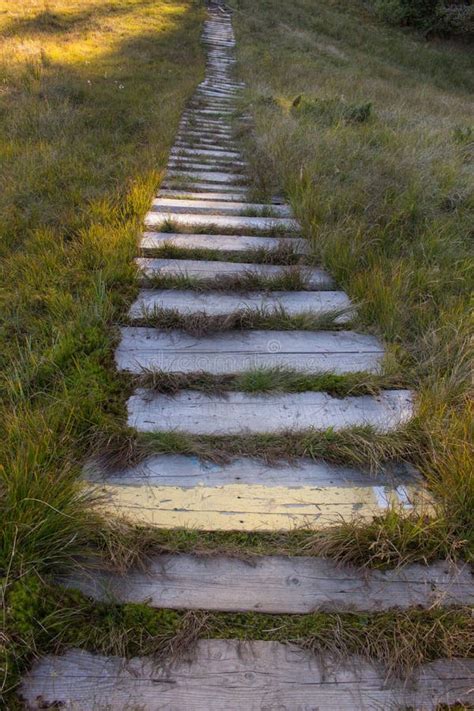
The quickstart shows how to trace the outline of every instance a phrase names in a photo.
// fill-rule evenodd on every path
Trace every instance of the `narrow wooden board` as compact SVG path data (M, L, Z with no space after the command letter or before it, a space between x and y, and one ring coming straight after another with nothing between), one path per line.
M86 595L100 601L114 600L119 603L146 603L154 607L178 609L204 609L214 611L244 612L255 611L276 614L302 614L316 611L335 612L375 612L419 606L430 608L435 605L451 605L472 606L474 602L474 588L472 575L468 565L456 567L446 562L441 562L428 566L414 565L391 571L363 570L350 566L341 566L326 558L268 556L255 558L248 561L220 556L158 555L147 562L146 568L128 570L125 575L97 569L85 570L57 581L62 585L79 590Z
M98 508L104 513L124 518L135 524L166 528L172 527L207 530L270 531L292 531L298 526L318 530L355 518L370 521L374 516L383 514L389 506L429 513L431 505L419 475L403 467L388 467L375 476L361 470L331 465L323 461L299 460L298 465L281 464L270 466L248 458L236 460L224 465L212 464L193 457L178 455L155 455L135 466L112 473L103 471L98 462L90 462L85 472L86 479L93 486Z
M180 199L165 197L159 197L153 200L152 206L162 211L185 212L194 212L202 214L227 214L241 217L242 213L253 211L260 213L270 212L272 217L266 216L265 220L271 220L276 217L287 217L291 215L289 207L285 205L281 205L250 203L243 201L225 201L209 200L204 198L200 199Z
M182 156L195 156L229 159L238 159L241 155L238 151L218 151L211 149L207 149L203 148L199 149L185 149L173 148L170 153L170 155L179 157Z
M198 292L191 290L175 290L144 289L139 292L137 300L132 304L129 313L130 318L140 318L156 309L173 309L182 314L203 313L210 316L227 315L240 310L261 311L271 313L283 309L288 315L309 314L316 316L350 309L350 302L346 294L341 291L326 291L286 292L282 291L264 292L254 292L244 295L233 292ZM347 322L350 318L350 313L345 313L336 319L337 324Z
M104 471L99 460L90 460L83 472L87 481L99 484L108 484L112 486L161 487L174 487L182 489L190 489L203 486L210 488L232 485L250 486L263 484L267 487L295 489L302 487L312 488L316 492L326 489L346 491L341 497L347 501L355 501L358 496L350 493L350 489L366 489L366 498L371 496L369 490L373 490L373 499L381 510L386 510L393 491L394 497L403 508L412 509L410 499L424 488L422 477L414 468L402 463L393 463L374 473L357 468L332 464L326 461L301 458L292 464L282 461L270 465L257 459L247 458L238 458L222 464L207 461L194 456L157 454L150 456L134 466L113 471ZM328 500L335 502L336 496L331 493Z
M397 490L381 487L332 487L325 489L313 487L269 487L265 483L252 485L199 486L192 488L165 486L110 484L106 482L94 490L97 509L104 514L125 519L134 525L162 528L183 528L193 530L218 531L291 531L297 528L305 528L317 531L355 519L368 522L384 513L389 506L400 506L401 500L413 502L404 504L407 509L415 506L426 514L431 513L431 509L418 496L418 491L405 490L399 497Z
M172 259L136 258L136 262L139 268L145 275L150 276L161 274L175 275L184 275L198 279L207 280L223 276L229 276L253 274L267 278L281 276L292 273L292 270L298 270L305 282L308 289L321 290L329 290L334 288L334 282L326 271L313 267L298 267L244 263L197 260Z
M199 182L214 183L218 184L223 183L238 185L244 180L245 176L240 173L211 171L190 171L173 169L167 172L167 177L176 178L184 178L188 179L192 182Z
M260 368L286 368L305 373L329 372L333 373L370 372L379 372L383 353L382 345L374 337L347 331L326 332L284 331L255 331L218 333L197 338L181 331L163 331L154 328L126 327L121 329L121 340L115 355L118 369L140 374L145 369L157 370L170 373L190 373L203 372L215 374L237 374Z
M181 431L199 435L228 435L237 434L276 433L291 430L299 431L308 429L325 430L331 428L339 430L356 426L371 426L380 431L390 431L408 422L413 415L414 408L410 390L386 390L377 397L367 396L336 398L321 392L257 396L231 391L224 397L209 395L190 390L180 392L174 396L153 393L140 388L128 399L128 425L142 432L160 431L164 432Z
M143 251L158 249L164 245L170 245L186 249L208 249L231 254L236 254L256 249L262 249L273 251L279 249L281 245L291 246L296 253L303 255L310 251L306 240L297 238L281 238L259 237L240 235L213 235L145 232L139 245Z
M358 657L336 662L326 655L321 659L294 646L271 642L242 642L238 640L201 640L187 657L173 663L161 665L149 658L135 658L128 661L119 657L107 657L73 649L60 656L47 656L36 662L21 684L20 694L32 710L55 706L76 711L96 711L110 709L117 711L156 711L160 709L171 711L256 711L277 709L283 711L368 711L409 708L434 711L441 705L472 701L472 680L474 672L474 660L439 660L420 667L408 684L404 681L387 681L384 671Z
M154 228L159 227L165 220L170 219L176 226L190 228L201 227L211 225L216 228L233 229L237 231L258 230L267 232L273 229L283 230L286 232L299 232L301 229L297 221L293 219L274 217L253 217L213 214L176 213L172 208L163 208L159 211L154 211L148 212L145 218L145 223L147 227Z
M247 191L243 190L232 193L220 192L196 192L181 190L172 190L160 189L158 196L178 199L197 200L202 200L224 202L226 201L231 202L240 201L246 198Z

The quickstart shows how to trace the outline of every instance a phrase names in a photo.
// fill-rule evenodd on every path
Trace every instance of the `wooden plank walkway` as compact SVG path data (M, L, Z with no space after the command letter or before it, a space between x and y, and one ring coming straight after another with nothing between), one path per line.
M244 643L234 640L202 640L190 658L163 666L149 659L136 658L128 661L117 657L106 657L72 649L59 657L47 657L37 663L20 688L20 693L32 709L57 708L93 711L100 709L154 711L161 709L171 711L250 711L274 710L368 711L409 708L425 711L436 711L440 705L472 700L472 680L474 672L474 660L439 660L419 668L410 683L395 680L388 683L382 671L360 658L352 658L343 663L326 658L322 661L297 647L271 642Z
M183 115L163 184L144 222L154 230L143 233L137 265L145 277L185 275L201 281L244 274L251 268L263 276L279 276L290 268L305 268L309 282L299 291L206 291L193 288L142 290L129 313L136 320L158 307L189 315L227 315L241 309L294 314L327 315L337 310L340 325L352 317L354 310L345 292L335 290L331 277L322 269L303 265L311 251L290 208L279 195L257 204L247 196L247 166L232 128L243 84L232 77L235 41L229 12L212 2L203 35L208 54L206 75ZM439 660L419 668L410 680L388 681L384 670L358 657L339 662L275 642L203 639L181 659L160 665L153 660L105 657L74 649L36 661L19 690L29 709L64 708L73 711L139 711L263 711L362 711L380 709L438 710L439 705L471 700L474 660ZM388 464L375 476L361 470L307 459L269 465L257 459L242 458L215 465L190 456L157 455L112 473L103 471L98 461L89 463L84 473L85 483L97 492L99 509L141 525L223 531L289 531L302 526L316 530L355 518L371 520L391 507L428 512L430 504L419 475L407 466ZM92 573L82 569L62 581L101 601L140 602L181 610L200 609L219 611L304 614L314 610L370 612L417 606L472 604L473 592L470 570L441 563L392 571L365 572L317 558L269 556L248 562L220 555L207 559L189 555L153 557L148 568L117 576L103 568ZM379 372L384 349L375 337L350 331L231 331L196 338L180 331L125 327L115 356L118 368L140 375L144 369L193 374L243 373L257 367L285 367L308 373ZM194 435L280 432L286 429L333 429L369 424L385 432L407 422L414 413L414 399L410 391L382 391L378 397L332 397L325 392L285 393L255 396L237 392L216 395L184 390L174 397L141 388L128 399L129 425L142 432L181 430Z

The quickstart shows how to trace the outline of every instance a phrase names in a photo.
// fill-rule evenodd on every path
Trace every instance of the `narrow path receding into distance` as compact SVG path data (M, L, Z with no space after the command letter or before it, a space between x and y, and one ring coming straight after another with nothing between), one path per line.
M308 263L309 248L289 207L279 195L262 204L248 199L247 165L232 131L242 85L234 76L234 37L230 13L216 4L211 7L203 36L208 55L206 75L184 113L163 184L147 216L138 264L144 286L132 308L115 356L119 370L138 375L145 370L170 374L209 375L241 374L256 368L290 369L304 374L378 372L384 350L377 338L350 330L353 305L322 268ZM409 686L396 682L387 685L383 672L359 658L338 664L276 642L255 642L250 649L235 640L200 640L193 659L159 667L146 659L123 660L75 650L39 661L24 681L21 692L32 710L52 706L83 711L95 709L170 709L196 711L266 709L317 709L332 711L411 707L435 710L438 704L467 700L474 667L472 661L439 661L420 668ZM139 464L112 473L88 466L87 479L102 489L105 510L139 524L168 528L188 527L206 530L289 531L298 526L321 528L357 516L369 519L395 504L411 510L422 487L418 475L404 466L388 467L375 478L366 471L307 459L273 464L242 457L221 465L185 455L157 454ZM225 557L157 556L146 570L133 570L123 576L107 570L78 573L61 582L100 600L147 603L158 608L307 613L315 610L372 612L434 603L461 604L473 602L469 571L451 569L444 564L408 567L401 571L364 573L317 558L268 556L249 563ZM392 390L373 396L339 398L320 392L268 395L205 393L184 389L175 397L141 387L128 401L129 424L141 432L158 431L223 436L269 433L284 436L285 430L341 428L367 424L386 432L408 421L414 412L411 392ZM296 317L308 327L285 330L277 325ZM295 279L300 288L284 290ZM167 287L162 278L178 280Z

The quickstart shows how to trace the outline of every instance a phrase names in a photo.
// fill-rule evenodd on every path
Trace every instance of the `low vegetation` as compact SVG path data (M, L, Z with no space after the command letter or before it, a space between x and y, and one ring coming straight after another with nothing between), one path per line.
M11 581L30 572L52 570L79 552L99 523L79 485L80 463L100 430L124 415L121 385L112 368L114 343L111 327L137 291L133 258L142 221L159 180L185 102L204 72L203 53L199 41L204 8L192 0L27 0L23 3L0 0L1 66L0 105L0 210L2 303L0 329L1 351L0 462L0 565L4 597ZM0 696L12 682L7 640L0 631Z
M253 372L221 380L198 377L192 387L260 392L324 388L336 395L359 394L406 383L419 392L418 418L397 432L381 434L369 428L319 432L287 432L285 436L195 437L180 432L140 435L124 428L124 399L132 381L114 372L114 324L123 321L138 287L134 258L142 222L162 173L184 104L203 73L203 56L198 41L205 6L197 0L37 0L16 3L0 0L2 83L0 87L0 219L2 267L0 453L0 555L2 606L0 694L15 709L10 692L33 657L70 646L117 654L175 654L204 636L291 641L316 652L357 653L387 664L390 672L407 673L415 664L435 658L472 655L472 619L465 610L411 610L404 614L279 616L184 613L132 605L96 605L76 593L50 588L44 580L85 553L108 557L122 570L148 553L165 551L236 554L284 553L331 556L340 561L380 567L445 558L472 559L474 491L471 457L471 352L468 296L473 277L468 242L471 235L472 63L466 45L445 40L429 44L418 33L387 27L372 8L394 23L411 24L429 35L448 32L389 12L418 5L402 1L283 0L232 0L240 47L240 71L248 83L247 108L255 116L255 131L242 127L240 137L247 143L253 178L248 195L268 201L274 190L285 189L315 249L303 258L291 240L281 241L279 249L250 250L242 254L164 246L149 255L292 265L323 264L360 307L357 325L383 337L397 368L380 376L304 376L289 372ZM219 463L233 456L262 456L268 461L306 456L375 470L388 460L408 460L423 472L436 498L432 515L402 515L394 508L368 525L353 521L323 533L302 530L279 534L216 533L138 529L100 518L79 480L82 463L92 452L110 467L135 462L154 452L194 454ZM233 327L305 327L305 323L282 314L234 314L228 323L201 318L194 323L168 311L152 323L201 333ZM163 392L175 392L190 381L147 372L140 380ZM450 4L443 9L468 19L471 5ZM330 320L306 322L307 328L333 328L335 313ZM276 226L267 235L283 236Z
M473 621L469 611L461 608L378 613L369 615L350 613L339 614L317 613L302 615L274 615L259 613L217 613L153 609L145 605L127 604L94 603L79 593L46 586L34 578L13 586L6 611L7 631L11 630L9 654L13 664L22 669L41 644L42 650L58 653L65 648L76 647L99 653L124 657L151 656L158 661L188 655L199 639L236 639L242 641L264 640L295 644L315 654L322 652L333 655L338 660L357 654L371 661L384 663L388 676L407 675L420 664L441 658L468 657L472 652ZM30 643L29 649L24 643L25 639Z
M300 0L291 4L276 0L256 4L248 0L233 0L241 74L249 87L245 104L255 119L255 130L241 129L253 173L254 191L264 196L283 187L313 246L314 253L359 306L358 326L379 334L390 347L406 380L418 394L418 418L405 436L403 452L423 472L438 502L437 518L422 528L428 536L444 529L457 538L459 551L471 558L474 550L474 478L470 453L472 448L472 358L470 305L473 277L471 249L472 227L472 54L467 46L446 40L428 43L421 36L385 26L362 0L348 4L340 0ZM412 526L392 517L377 520L367 531L355 523L329 533L328 554L368 563L383 555L392 534L401 547L401 559L407 549L402 531L412 540ZM412 9L441 3L395 1L390 4Z

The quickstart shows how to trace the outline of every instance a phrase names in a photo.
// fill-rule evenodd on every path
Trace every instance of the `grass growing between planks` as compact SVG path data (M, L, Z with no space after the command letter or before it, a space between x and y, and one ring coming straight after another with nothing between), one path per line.
M98 525L87 495L78 488L79 465L100 430L123 416L122 386L111 367L114 347L111 326L136 294L135 273L132 263L140 226L158 182L185 102L203 73L203 58L199 40L203 7L193 0L66 0L11 2L0 0L0 31L4 37L0 57L2 80L0 95L0 219L2 270L0 417L0 570L6 588L15 577L59 566L81 550ZM0 696L12 679L6 648L8 642L1 638Z
M474 551L474 476L472 466L472 347L470 343L469 296L474 284L470 243L472 223L472 54L468 45L446 41L427 42L415 33L383 26L362 0L349 4L339 0L300 0L291 4L273 0L256 4L246 0L233 0L240 71L248 86L247 103L255 119L255 131L242 129L253 178L253 194L264 197L283 187L312 244L314 253L360 307L359 316L363 325L380 335L395 349L404 374L419 394L419 416L411 434L410 456L426 477L439 502L439 527L457 531L460 547L469 558ZM382 550L395 528L392 519L364 532L354 525L333 533L329 548L332 554L371 561L380 542Z
M242 262L256 264L282 265L286 266L297 265L311 265L314 260L301 256L301 251L289 240L279 240L275 248L263 247L234 252L217 249L193 248L178 247L170 241L159 247L145 249L146 256L160 258L218 261Z
M243 641L261 640L295 644L315 654L322 653L341 659L356 654L374 662L384 663L388 676L407 675L420 664L442 658L466 658L472 655L472 635L474 622L469 611L462 608L396 611L369 615L350 613L339 614L317 613L302 615L275 615L259 613L216 613L175 611L168 609L153 609L145 605L129 604L95 603L78 592L52 588L30 577L21 585L14 585L9 596L6 617L10 643L9 652L13 664L20 669L38 652L58 653L67 648L81 648L92 652L125 657L150 656L158 661L188 655L199 639L237 639ZM23 637L31 641L31 650L24 657L25 644L17 636L20 629Z
M378 395L382 389L394 389L407 387L398 374L371 374L366 372L342 374L327 372L309 374L277 367L275 368L258 368L239 374L213 375L204 371L189 374L147 370L132 379L136 386L149 389L160 393L175 394L184 389L196 390L207 393L244 392L258 394L289 392L299 393L304 392L325 392L341 397L363 395Z
M310 281L310 274L307 268L297 266L283 267L279 273L270 275L264 273L256 268L248 266L245 270L237 274L218 274L214 277L205 278L195 277L184 272L176 274L159 273L142 277L140 281L146 288L169 289L191 289L202 292L209 291L230 291L243 294L253 291L302 291L327 290L323 284L320 289Z
M333 310L318 314L308 311L297 314L290 314L283 307L267 308L247 308L239 309L228 314L216 315L210 315L203 311L198 311L191 313L183 313L177 309L154 307L144 308L142 316L129 316L128 322L133 326L153 327L165 330L173 330L178 329L195 336L200 336L232 330L252 329L265 330L308 330L312 331L327 330L340 330L344 327L350 327L348 320L348 309Z

